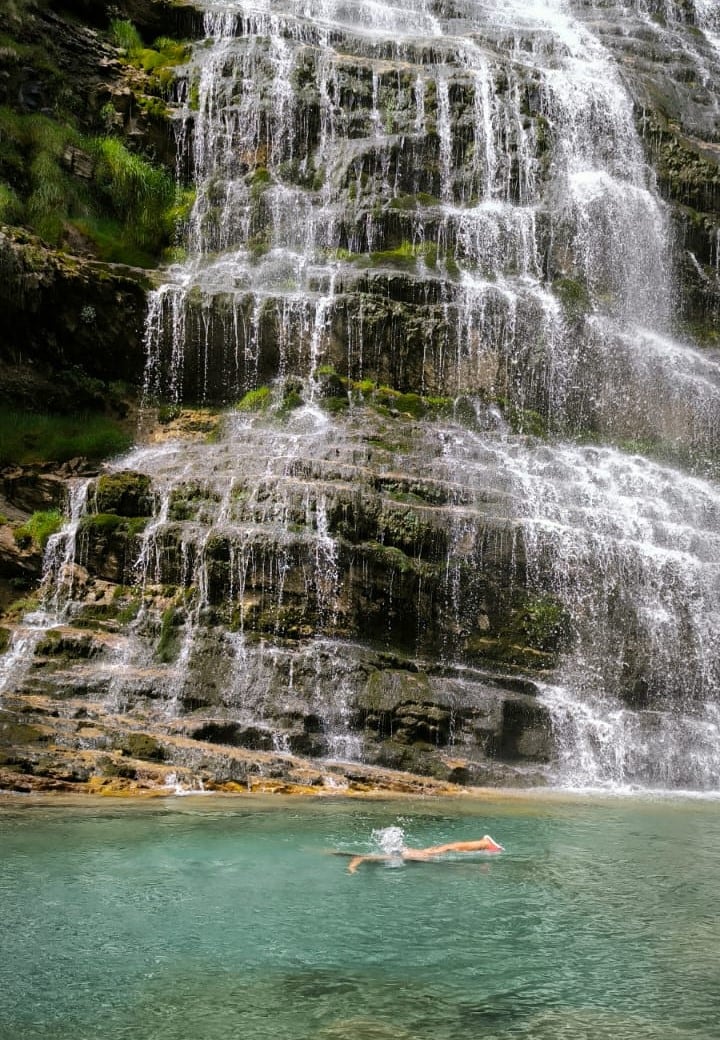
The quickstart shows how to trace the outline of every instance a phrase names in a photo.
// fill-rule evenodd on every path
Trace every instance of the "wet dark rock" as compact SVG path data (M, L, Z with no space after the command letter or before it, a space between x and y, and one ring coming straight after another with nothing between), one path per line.
M31 513L62 507L65 501L67 490L66 481L56 472L46 473L34 468L22 468L18 467L3 472L2 477L3 494L9 503L26 513Z

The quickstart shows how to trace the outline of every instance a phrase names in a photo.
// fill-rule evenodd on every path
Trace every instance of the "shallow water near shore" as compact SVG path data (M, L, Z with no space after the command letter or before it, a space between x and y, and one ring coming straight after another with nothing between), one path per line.
M347 800L165 799L151 803L91 802L73 805L18 799L0 803L0 1039L5 1040L151 1040L311 1040L459 1040L469 1037L595 1040L715 1038L720 1014L720 991L717 987L720 914L716 904L720 819L717 803L697 800L497 796L482 800ZM507 850L502 856L476 855L394 868L366 863L351 877L344 859L326 851L375 852L390 827L403 829L406 843L417 846L491 833Z

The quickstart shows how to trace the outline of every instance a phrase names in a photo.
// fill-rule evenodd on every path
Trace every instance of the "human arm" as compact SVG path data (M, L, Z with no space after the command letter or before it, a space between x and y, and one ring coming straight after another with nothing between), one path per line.
M361 863L366 862L380 862L389 860L391 857L384 855L366 855L358 855L352 858L348 864L347 873L354 874Z

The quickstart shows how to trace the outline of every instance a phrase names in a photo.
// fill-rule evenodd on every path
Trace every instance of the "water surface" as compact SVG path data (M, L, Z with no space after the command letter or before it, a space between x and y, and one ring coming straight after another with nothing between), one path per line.
M376 1040L465 1040L469 1037L593 1040L711 1040L720 1020L720 913L716 903L720 828L718 806L712 802L638 799L595 800L497 797L489 801L391 800L374 802L180 799L145 804L31 804L21 799L0 804L0 1039L5 1040L215 1040ZM344 861L325 850L370 851L377 845L372 832L398 825L412 846L491 834L506 845L506 854L396 867L364 865L351 877Z

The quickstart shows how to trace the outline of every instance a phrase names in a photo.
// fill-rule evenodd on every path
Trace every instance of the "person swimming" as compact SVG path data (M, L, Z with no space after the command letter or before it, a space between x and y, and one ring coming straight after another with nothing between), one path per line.
M360 854L353 857L348 864L347 870L349 874L354 874L363 862L397 862L398 860L412 862L424 862L451 852L467 853L481 851L495 853L504 852L504 847L492 839L488 834L481 839L466 841L457 841L420 849L405 847L400 848L396 851L379 854Z

